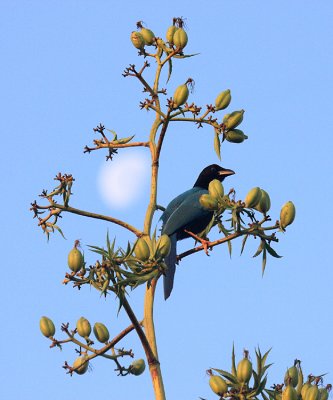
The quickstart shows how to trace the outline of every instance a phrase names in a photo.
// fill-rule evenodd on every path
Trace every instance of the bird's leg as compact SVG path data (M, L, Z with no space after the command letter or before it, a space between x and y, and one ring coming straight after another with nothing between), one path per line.
M209 250L211 246L211 242L208 240L201 238L197 235L192 232L188 231L189 230L184 229L184 231L196 240L200 242L202 245L207 256L208 254L209 256L208 250Z

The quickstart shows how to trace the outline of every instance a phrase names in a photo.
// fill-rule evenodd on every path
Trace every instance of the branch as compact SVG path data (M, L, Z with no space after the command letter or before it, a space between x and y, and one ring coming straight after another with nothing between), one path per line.
M149 142L135 142L123 144L114 144L111 142L107 142L109 143L99 143L95 146L97 147L91 147L85 146L84 150L85 154L87 151L88 153L92 151L101 149L105 148L109 149L109 148L113 149L114 148L119 148L138 147L149 147Z
M61 205L56 203L52 203L52 205L48 206L42 206L36 205L37 210L38 209L46 209L55 208L59 210L87 217L107 221L123 227L124 228L132 232L137 236L140 237L142 234L142 232L131 225L121 220L112 217L94 213L67 206ZM40 226L45 221L41 220L38 225Z
M241 231L238 231L225 237L212 242L210 242L208 247L211 248L226 242L228 242L232 240L247 234L254 236L257 236L263 239L278 242L278 239L272 235L268 236L261 232L256 228L248 228L250 229L245 229ZM177 261L179 261L184 258L192 254L206 249L203 245L201 245L186 251L182 253L177 256ZM275 229L279 227L278 224L273 227L267 228L267 230L270 229Z

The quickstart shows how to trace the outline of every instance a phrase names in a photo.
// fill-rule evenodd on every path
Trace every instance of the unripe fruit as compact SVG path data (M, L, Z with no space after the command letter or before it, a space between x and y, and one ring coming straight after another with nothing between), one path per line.
M216 98L215 103L215 107L216 111L224 109L230 104L231 98L231 94L229 89L220 93Z
M221 377L216 375L212 375L209 380L209 384L211 388L214 393L220 396L224 396L222 395L227 392L228 388L226 381Z
M173 36L173 42L176 47L182 50L187 45L188 39L187 33L182 28L178 28L175 32Z
M89 361L87 361L87 355L83 355L75 359L72 368L77 368L75 371L77 374L82 375L88 370L89 365Z
M155 36L153 32L149 29L146 28L142 28L140 31L140 33L142 36L144 40L146 45L150 46L154 44L155 40Z
M298 371L296 366L291 366L287 371L284 378L284 382L287 387L290 378L290 382L293 387L296 387L298 383Z
M319 400L319 389L317 385L311 385L311 386L307 391L305 396L305 400Z
M255 209L265 214L269 211L271 204L269 195L265 190L261 189L261 198L259 202L255 207Z
M135 257L142 261L146 261L148 260L150 256L150 252L149 247L146 241L141 237L142 238L139 238L135 245L134 250Z
M328 400L329 394L329 390L328 392L327 388L320 388L319 391L319 399L322 400Z
M252 363L245 357L238 363L237 370L237 377L239 382L242 383L248 383L251 377L252 373Z
M168 41L170 45L173 45L173 38L174 34L178 28L175 26L173 25L169 27L166 33L166 37L167 43Z
M230 130L225 133L225 138L228 142L235 143L241 143L248 138L248 136L244 134L245 133L241 130L237 129L232 129L234 130Z
M55 328L54 324L52 320L45 316L42 316L40 320L40 329L43 335L48 338L53 337L55 333Z
M82 317L77 321L76 327L77 331L80 336L84 338L88 338L91 333L91 327L90 323L86 318Z
M284 204L281 210L280 215L280 225L283 229L289 225L293 222L295 218L296 210L294 204L290 201L288 201L288 202Z
M103 323L98 323L98 322L94 324L93 331L96 338L100 343L105 343L109 341L110 336L109 332L107 328Z
M213 198L210 194L204 194L200 196L199 201L202 206L206 209L213 211L218 209L218 204L217 199Z
M255 187L250 190L246 196L244 201L246 205L246 207L251 208L255 207L257 205L261 198L262 193L260 188L259 187Z
M76 273L77 272L83 267L83 264L84 262L82 253L77 248L78 243L76 241L74 247L69 253L68 256L68 265L71 270Z
M239 110L241 111L235 111L229 114L228 117L223 120L223 121L225 125L226 129L230 130L236 127L242 122L243 118L244 110Z
M143 49L145 45L145 41L143 37L140 32L133 31L130 37L131 41L135 48L143 50L141 49Z
M210 182L208 187L209 195L218 200L219 199L223 198L224 194L224 189L222 183L217 179L215 179Z
M143 359L140 359L133 361L130 366L130 373L136 376L140 375L144 372L145 368L145 362Z
M158 239L157 244L157 255L163 258L169 255L171 248L171 241L168 235L164 234Z
M307 392L310 387L312 386L310 382L307 382L303 384L301 391L301 396L303 400L304 400Z
M285 388L282 393L282 400L297 400L298 398L296 390L291 384L288 384Z
M184 104L187 100L189 96L189 90L186 84L184 84L179 86L178 86L175 91L173 97L174 108L176 108Z

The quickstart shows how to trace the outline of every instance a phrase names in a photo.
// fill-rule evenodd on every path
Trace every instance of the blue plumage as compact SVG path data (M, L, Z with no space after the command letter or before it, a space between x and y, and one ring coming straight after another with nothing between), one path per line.
M192 189L186 191L172 200L166 208L161 218L163 223L162 228L162 234L167 234L171 240L171 250L169 254L164 260L168 268L164 277L164 296L166 300L170 295L172 290L177 260L177 252L176 247L177 241L190 236L184 230L197 234L203 231L212 219L213 212L206 209L200 204L199 199L202 194L208 193L208 186L211 181L215 179L222 181L226 176L234 174L234 171L223 168L215 164L205 168L200 174Z

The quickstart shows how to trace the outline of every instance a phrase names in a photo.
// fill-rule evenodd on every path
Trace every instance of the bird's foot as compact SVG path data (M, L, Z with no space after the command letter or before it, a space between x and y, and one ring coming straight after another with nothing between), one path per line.
M197 235L192 232L189 231L185 229L184 231L192 237L201 243L206 254L206 255L210 255L209 254L208 250L211 249L211 242L208 240L201 238Z

